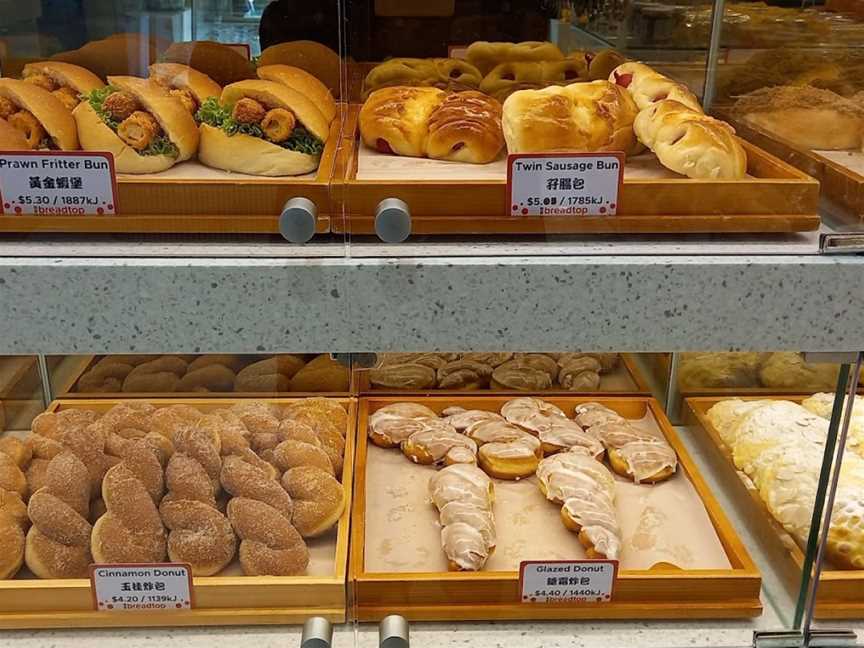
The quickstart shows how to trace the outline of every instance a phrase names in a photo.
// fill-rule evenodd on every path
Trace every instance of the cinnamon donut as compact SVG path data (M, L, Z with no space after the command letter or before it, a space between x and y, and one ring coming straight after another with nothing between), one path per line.
M175 452L168 463L165 473L168 491L164 501L186 500L199 501L213 508L216 508L216 498L219 493L222 462L219 449L214 442L212 435L196 427L186 427L178 431L174 436Z
M185 404L179 404L157 409L149 418L149 429L164 436L170 440L173 440L174 436L178 431L196 423L204 415L198 410Z
M291 522L304 539L321 535L337 524L344 510L345 502L344 489L331 473L311 465L303 465L288 469L283 476L282 485L293 500L294 509Z
M287 440L280 443L274 450L274 458L277 468L283 473L297 467L304 466L311 466L323 471L329 475L335 477L335 473L331 462L326 452L321 449L320 445L294 440Z
M11 491L0 489L0 580L12 578L17 574L24 561L26 537L26 533L30 523L27 512L27 507L19 494Z
M167 550L171 561L191 564L193 576L208 576L216 574L221 571L232 561L236 551L237 541L230 522L220 511L202 502L193 500L164 501L159 510L163 522L169 531Z
M245 575L260 575L287 576L303 574L308 566L309 558L308 548L299 533L291 524L288 518L271 506L261 501L243 497L236 497L229 501L227 509L228 518L237 535L241 540L239 550L239 559Z

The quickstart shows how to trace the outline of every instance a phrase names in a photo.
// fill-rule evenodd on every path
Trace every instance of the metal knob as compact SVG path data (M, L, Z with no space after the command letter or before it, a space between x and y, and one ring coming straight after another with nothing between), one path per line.
M375 225L375 232L382 241L389 243L400 243L406 240L411 233L411 214L408 205L399 198L387 198L379 203L376 210Z
M318 211L315 203L305 197L295 197L285 203L279 218L279 230L281 235L290 242L297 244L307 243L315 234Z
M379 648L409 648L409 626L407 620L403 617L399 615L391 615L383 618L379 625Z
M332 644L333 630L331 623L326 619L322 617L310 617L304 624L301 639L301 648L330 648Z

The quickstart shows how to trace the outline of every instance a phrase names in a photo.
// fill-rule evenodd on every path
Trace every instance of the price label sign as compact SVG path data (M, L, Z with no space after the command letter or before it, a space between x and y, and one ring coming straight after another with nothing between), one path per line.
M617 214L618 198L623 181L624 153L552 153L548 154L513 154L508 157L508 170L507 185L509 216L613 216Z
M0 152L0 214L19 215L72 216L81 215L113 215L117 213L116 184L113 157L110 153L78 152Z
M520 585L521 599L523 603L589 603L608 602L612 600L614 586L617 576L618 562L606 560L585 560L583 561L523 561L520 565Z
M117 612L190 610L193 606L192 589L192 574L190 565L179 563L163 563L159 564L95 564L90 566L91 587L95 607L96 611Z

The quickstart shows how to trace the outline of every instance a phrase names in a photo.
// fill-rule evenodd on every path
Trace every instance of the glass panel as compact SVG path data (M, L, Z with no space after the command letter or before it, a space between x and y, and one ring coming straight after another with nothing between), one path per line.
M33 418L41 412L44 406L42 388L36 356L0 356L0 433L28 429Z

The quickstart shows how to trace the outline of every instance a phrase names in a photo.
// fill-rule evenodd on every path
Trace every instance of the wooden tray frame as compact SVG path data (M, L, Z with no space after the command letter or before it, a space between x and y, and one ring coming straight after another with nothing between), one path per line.
M340 194L345 214L332 222L332 232L364 235L373 234L376 209L381 200L393 197L403 199L412 208L412 232L416 234L457 235L496 234L655 233L661 234L702 233L767 233L811 231L819 227L818 205L819 187L817 182L799 170L751 144L741 141L748 154L750 173L761 178L749 181L668 180L646 179L625 181L619 201L624 209L615 216L526 218L509 216L504 178L498 181L418 180L413 182L356 180L359 146L358 118L360 106L352 105L346 116L343 145L339 148L335 183L343 184ZM696 204L707 211L694 213Z
M376 621L391 613L399 613L413 620L565 619L744 618L759 616L762 610L760 598L761 576L755 564L657 402L649 397L557 397L539 394L546 401L571 410L579 402L598 401L630 417L639 417L650 411L668 440L679 455L680 467L690 479L703 502L732 566L730 570L624 570L619 572L615 600L604 604L524 604L520 602L518 572L369 573L365 571L365 517L366 501L367 421L370 413L383 406L406 399L402 397L362 397L358 408L357 455L350 566L355 618L359 621ZM464 396L458 397L419 397L410 399L439 411L450 405L497 411L509 398L503 396Z
M349 423L342 480L347 505L338 525L334 575L330 577L295 576L291 577L237 576L195 577L193 581L197 608L186 611L131 613L94 612L89 579L13 579L0 581L0 628L190 626L258 624L300 624L311 616L322 616L333 622L344 622L346 618L346 584L354 458L357 399L341 398L337 400L347 407ZM163 406L184 403L205 410L228 406L245 399L164 399L148 398L136 400ZM118 403L136 399L55 400L46 411L76 408L106 410ZM280 405L300 400L295 398L255 399Z
M487 388L480 390L452 390L435 388L418 390L374 387L369 381L368 369L359 368L355 367L353 383L360 395L401 395L418 394L458 396L475 395L507 395L512 397L526 394L526 391ZM546 396L557 395L565 396L584 395L595 395L599 396L614 395L651 395L651 390L645 379L632 354L621 353L621 366L635 386L635 389L621 390L602 390L578 392L564 390L559 386L540 392Z
M159 174L118 178L117 183L119 214L112 216L101 215L65 216L4 215L0 220L0 232L123 233L191 233L196 234L279 233L279 217L286 201L295 197L306 197L319 207L315 233L329 233L330 218L335 208L331 200L330 188L337 150L341 139L343 105L332 123L316 176L312 178L274 178L245 176L234 178L227 172L225 179L182 180L160 178Z
M740 477L740 471L736 468L730 451L717 430L707 418L707 411L715 404L730 397L691 397L686 399L689 422L696 425L704 431L711 444L722 459L724 464L735 478L730 480L737 485L737 496L749 503L752 514L751 518L759 519L774 532L773 549L780 559L780 563L786 571L787 582L795 588L800 585L805 559L805 553L789 534L776 522L757 491ZM864 617L864 570L839 570L826 568L822 573L817 596L815 615L817 619L844 619ZM785 400L799 403L810 395L767 395L755 396L748 394L735 397L744 400Z
M294 399L310 397L317 397L342 399L354 396L351 369L349 369L349 390L344 392L169 392L143 392L95 393L71 391L77 384L79 379L100 359L112 354L89 355L86 360L73 378L65 383L62 389L54 397L72 400L85 399L100 400L104 398L111 399L207 399L250 399L255 400L279 398L289 398Z
M846 167L811 150L803 148L766 130L746 123L734 117L727 106L714 111L718 116L732 124L740 136L820 181L822 193L834 203L850 211L859 219L864 219L864 176Z

